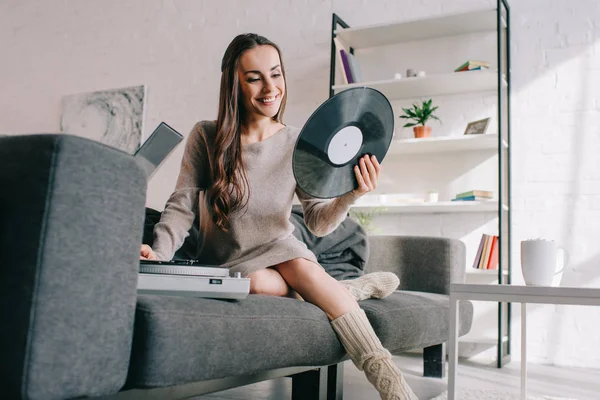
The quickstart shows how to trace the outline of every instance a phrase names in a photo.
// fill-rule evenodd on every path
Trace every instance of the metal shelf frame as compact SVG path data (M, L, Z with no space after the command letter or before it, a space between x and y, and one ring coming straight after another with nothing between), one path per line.
M505 235L506 240L499 240L499 257L498 284L512 284L511 247L512 229L511 156L511 69L510 46L510 7L507 0L497 0L496 13L497 58L498 64L497 78L498 82L497 90L498 102L497 112L498 116L498 142L497 146L498 156L498 233L501 238ZM498 307L497 362L497 367L500 368L511 360L511 329L512 307L510 302L506 303L499 302ZM334 40L338 28L349 29L349 25L334 12L332 16L329 93L329 97L335 96L336 59L336 48ZM354 49L350 47L350 53L354 54Z

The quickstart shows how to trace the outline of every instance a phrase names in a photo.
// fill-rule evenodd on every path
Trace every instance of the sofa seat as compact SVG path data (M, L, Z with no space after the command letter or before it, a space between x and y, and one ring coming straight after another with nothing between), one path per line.
M314 305L289 298L253 295L241 301L235 301L182 297L144 295L138 297L133 343L127 388L147 388L176 385L225 377L238 376L284 367L301 366L321 366L334 364L346 359L345 352L324 313ZM447 341L448 323L448 297L444 295L405 291L398 291L385 299L361 301L361 305L385 346L393 352L423 347ZM469 332L473 309L468 301L460 307L461 334Z

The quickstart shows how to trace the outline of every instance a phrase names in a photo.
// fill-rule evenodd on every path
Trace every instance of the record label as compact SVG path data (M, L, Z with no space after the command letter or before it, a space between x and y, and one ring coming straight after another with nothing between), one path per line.
M343 128L333 136L328 146L327 153L331 162L336 165L342 165L354 158L362 146L363 138L362 132L355 126L349 126L344 128Z
M333 96L322 104L311 116L302 128L294 149L292 164L294 176L299 187L311 196L319 198L335 198L358 188L354 167L363 155L374 155L381 164L391 144L394 126L393 110L389 101L381 92L369 87L350 88Z

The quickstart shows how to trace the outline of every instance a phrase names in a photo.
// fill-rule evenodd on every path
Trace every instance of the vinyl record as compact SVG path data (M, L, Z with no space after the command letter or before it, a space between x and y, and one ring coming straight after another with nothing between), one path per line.
M331 198L340 196L356 189L358 185L353 168L364 154L375 155L380 164L383 160L391 143L394 126L393 110L387 98L380 92L372 88L362 87L348 89L335 95L323 103L311 116L303 127L296 143L293 155L293 173L299 187L311 196L319 198Z

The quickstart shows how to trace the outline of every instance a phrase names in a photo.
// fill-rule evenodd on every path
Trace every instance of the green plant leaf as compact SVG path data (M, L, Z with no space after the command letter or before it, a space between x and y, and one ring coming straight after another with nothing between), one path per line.
M410 127L418 125L423 125L424 127L429 119L433 119L437 120L441 122L434 114L438 107L439 106L431 107L432 103L432 99L428 99L422 101L420 105L416 103L412 103L412 108L402 108L404 114L400 118L407 120L411 120L415 123L408 123L403 127Z

